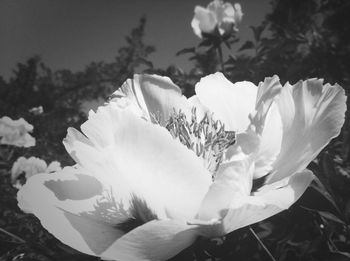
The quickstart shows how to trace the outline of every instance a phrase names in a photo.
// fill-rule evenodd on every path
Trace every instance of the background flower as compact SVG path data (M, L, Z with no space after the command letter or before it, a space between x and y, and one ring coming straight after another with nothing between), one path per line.
M11 170L11 180L15 187L19 188L31 177L37 174L43 173L47 173L56 172L61 170L61 166L59 162L55 161L51 162L48 166L45 161L39 158L35 157L26 158L24 157L19 157L14 163ZM21 179L19 179L22 174L25 176Z
M19 147L28 147L35 146L35 138L34 138L27 132L32 132L33 130L33 126L27 122L22 118L21 118L17 120L13 120L7 116L3 116L5 117L0 118L0 136L1 138L0 143L3 144L11 145Z
M241 8L240 4L236 3L232 6L232 3L225 3L220 0L215 0L207 5L207 9L200 6L196 6L194 10L195 15L191 23L194 32L198 37L202 38L203 33L210 34L214 33L215 29L217 29L220 35L232 32L232 30L238 30L237 25L241 22L243 14Z

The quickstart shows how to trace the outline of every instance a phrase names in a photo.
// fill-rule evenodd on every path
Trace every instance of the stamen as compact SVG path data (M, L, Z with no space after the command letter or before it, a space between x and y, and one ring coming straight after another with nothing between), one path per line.
M121 202L117 202L114 198L112 188L111 191L104 191L102 197L97 200L94 206L94 210L88 212L84 212L80 213L81 216L88 217L89 219L110 223L114 227L126 233L152 220L158 219L157 215L154 212L147 204L146 201L134 194L131 195L129 204L126 206Z
M207 114L199 121L197 119L196 108L192 108L190 121L188 121L185 114L180 111L178 112L174 110L165 127L166 127L173 137L195 152L197 156L205 159L206 166L214 175L223 159L224 152L232 145L235 143L235 132L231 131L225 131L225 126L221 121L217 120L215 121L212 116Z
M157 215L149 208L145 200L144 200L140 198L133 194L130 201L130 205L129 212L130 217L124 221L116 225L116 227L126 233L150 221L158 219Z

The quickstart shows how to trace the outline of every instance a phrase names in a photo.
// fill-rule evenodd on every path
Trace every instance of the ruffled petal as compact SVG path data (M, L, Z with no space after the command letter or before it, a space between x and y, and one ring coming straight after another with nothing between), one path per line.
M118 98L111 101L120 101L121 96L127 97L133 104L133 106L139 108L139 113L135 114L140 115L148 120L159 123L164 126L170 116L174 111L179 112L179 110L189 115L191 109L187 102L187 99L183 96L180 88L176 85L167 77L155 75L139 75L135 74L133 79L129 79L122 85L120 89L115 92L113 96Z
M61 172L52 174L39 174L31 177L18 193L17 197L19 207L26 212L32 213L38 217L44 227L57 238L64 243L84 253L94 255L98 255L108 248L115 240L125 233L115 228L115 223L119 223L117 215L111 220L101 213L96 210L98 201L102 196L104 187L98 180L87 174L83 169L68 167ZM119 221L126 218L122 216Z
M191 23L191 25L195 34L200 38L202 38L202 33L209 33L213 32L217 24L216 18L214 13L207 9L200 6L196 6L194 10L194 17Z
M195 88L197 96L202 104L208 108L213 113L215 118L222 121L225 125L225 129L231 131L241 132L245 131L250 123L249 114L255 112L255 104L257 92L257 88L253 83L245 81L236 83L234 84L227 80L222 73L216 73L202 78L199 83L197 83Z
M194 152L190 150L172 137L168 131L162 127L139 118L126 108L122 109L113 102L107 106L98 108L97 113L90 113L89 118L81 127L86 137L73 132L74 136L67 135L66 143L70 151L78 160L79 164L90 170L96 176L112 184L115 191L122 194L127 202L129 194L135 194L146 202L151 209L157 213L158 217L167 217L188 219L193 218L198 210L200 203L211 183L211 174L203 167L202 160L196 156Z
M174 256L194 242L197 236L197 232L195 227L187 225L186 223L177 222L172 220L154 220L143 225L133 230L121 238L102 254L103 257L115 260L135 261L158 260L166 260Z
M272 175L269 176L267 182L271 183L284 178L305 168L320 152L329 142L333 138L339 135L342 126L344 122L346 107L346 98L344 90L338 84L332 85L329 84L323 85L323 80L311 79L306 81L301 81L292 86L288 84L283 88L278 103L279 109L283 123L283 135L281 151L273 166Z
M231 205L228 210L227 214L221 222L214 222L201 225L199 229L201 235L209 237L214 236L221 236L243 227L250 225L268 218L288 208L297 201L307 188L313 179L312 171L306 170L305 171L298 173L279 184L275 184L264 189L259 192L257 192L250 196L238 198L233 198Z

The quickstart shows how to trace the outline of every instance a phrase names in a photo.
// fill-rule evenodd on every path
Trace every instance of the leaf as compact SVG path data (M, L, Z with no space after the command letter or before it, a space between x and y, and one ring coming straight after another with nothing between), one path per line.
M224 44L226 45L228 49L231 49L231 45L229 41L228 40L224 40Z
M144 58L140 57L138 60L139 63L142 64L143 64L151 68L153 68L153 63L152 62L147 60Z
M346 225L344 221L343 221L339 218L333 214L327 211L321 211L317 210L304 206L300 206L300 207L309 211L317 213L322 217L325 219L330 220L337 223L344 225Z
M250 27L252 30L254 34L254 39L258 42L260 39L262 33L264 29L264 26L250 26Z
M255 45L251 40L250 42L249 40L245 42L239 49L239 51L245 50L248 49L252 49L256 46Z
M323 211L317 211L323 218L333 221L337 223L339 223L343 225L345 225L345 222L343 221L333 214L329 212Z
M195 53L195 48L193 47L189 48L185 48L177 52L176 55L177 56L184 54L191 53Z
M312 182L310 187L316 191L324 197L328 202L332 204L332 206L336 209L338 213L342 213L341 212L338 207L335 201L331 195L328 192L326 188L322 183L316 176L313 182Z
M207 38L201 42L198 46L199 47L206 46L207 47L213 45L213 41L211 39Z

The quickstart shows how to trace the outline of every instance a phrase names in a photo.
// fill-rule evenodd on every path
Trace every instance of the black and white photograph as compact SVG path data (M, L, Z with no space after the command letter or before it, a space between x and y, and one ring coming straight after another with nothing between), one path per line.
M0 0L0 261L350 261L350 110L350 0L15 0Z

